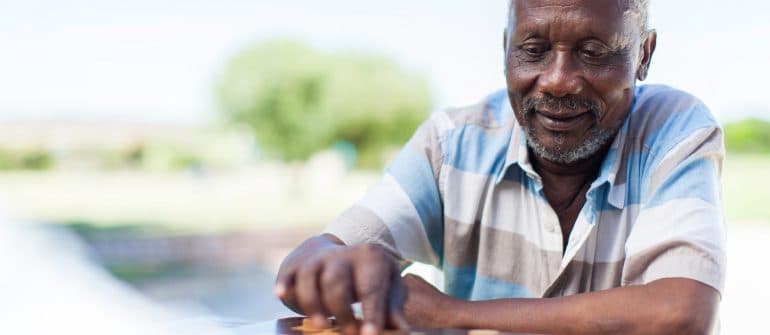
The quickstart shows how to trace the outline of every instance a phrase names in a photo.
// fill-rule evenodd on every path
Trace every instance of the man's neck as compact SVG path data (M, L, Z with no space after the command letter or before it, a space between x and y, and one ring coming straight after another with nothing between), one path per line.
M542 179L544 195L559 219L562 234L563 250L565 250L575 221L586 200L586 195L590 184L597 176L610 145L607 145L590 158L571 164L561 164L552 162L532 154L530 149L533 166Z

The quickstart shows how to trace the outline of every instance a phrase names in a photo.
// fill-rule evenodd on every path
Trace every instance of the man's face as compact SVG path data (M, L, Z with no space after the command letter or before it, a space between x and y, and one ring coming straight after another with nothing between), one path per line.
M654 46L647 52L642 43L639 25L636 16L624 14L628 8L625 0L515 0L515 15L506 44L506 77L509 95L517 120L527 133L529 145L537 156L560 164L570 164L594 156L613 138L627 116L633 99L634 85L642 66L645 73Z

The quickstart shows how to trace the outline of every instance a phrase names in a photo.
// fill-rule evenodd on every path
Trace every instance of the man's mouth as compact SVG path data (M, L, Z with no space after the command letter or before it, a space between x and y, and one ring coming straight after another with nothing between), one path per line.
M548 130L556 132L565 132L576 128L586 117L590 116L590 112L563 114L554 114L538 110L534 114L536 119Z

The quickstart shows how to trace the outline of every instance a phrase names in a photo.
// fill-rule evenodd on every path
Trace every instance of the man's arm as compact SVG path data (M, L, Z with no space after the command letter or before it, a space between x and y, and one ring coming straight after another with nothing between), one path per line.
M503 331L555 334L707 334L714 322L719 300L719 293L709 286L693 280L676 278L662 279L643 285L629 286L602 291L548 299L505 299L485 301L461 301L445 295L417 277L407 276L404 281L408 288L408 299L405 308L410 324L431 327L482 329L498 329ZM441 311L429 306L442 306Z
M382 180L371 188L362 198L329 224L322 235L308 240L298 247L282 264L276 281L276 293L285 304L296 311L323 322L323 316L335 316L344 333L357 333L350 303L361 301L363 324L361 330L365 335L382 330L385 325L402 331L408 328L403 311L406 291L401 280L399 261L417 261L433 264L439 263L443 239L442 232L442 206L437 182L443 156L439 140L441 116L433 116L422 124L396 158L390 163Z

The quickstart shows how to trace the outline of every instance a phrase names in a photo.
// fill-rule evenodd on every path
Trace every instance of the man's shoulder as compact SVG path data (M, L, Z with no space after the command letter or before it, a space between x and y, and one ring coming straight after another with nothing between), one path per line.
M648 147L669 147L678 141L702 129L719 129L719 125L711 112L701 100L689 93L663 85L642 85L637 88L633 107L628 120L627 136L641 141L641 145Z
M695 96L685 91L668 86L659 84L651 84L649 85L641 85L636 88L634 106L634 110L658 110L662 112L675 112L699 106L705 107L702 101Z

